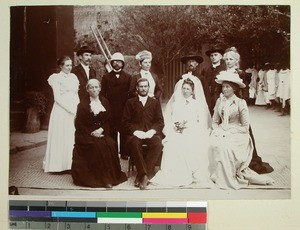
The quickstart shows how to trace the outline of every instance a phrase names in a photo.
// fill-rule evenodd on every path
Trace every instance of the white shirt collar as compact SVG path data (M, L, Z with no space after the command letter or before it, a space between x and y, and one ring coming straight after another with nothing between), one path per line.
M221 63L220 62L215 64L212 63L212 67L215 68L219 66L220 66Z
M148 95L143 97L139 95L138 95L140 103L141 101L144 107L145 105L145 104L148 98Z

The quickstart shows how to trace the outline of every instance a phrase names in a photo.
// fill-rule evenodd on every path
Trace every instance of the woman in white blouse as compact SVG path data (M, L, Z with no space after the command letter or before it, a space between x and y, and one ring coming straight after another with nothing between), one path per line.
M131 94L136 95L136 84L138 79L141 78L146 78L149 82L150 87L149 90L149 96L154 98L159 99L162 93L162 88L160 83L160 79L158 77L154 72L150 71L151 67L152 60L152 56L151 52L145 50L138 53L135 58L139 63L141 69L139 74L133 76L132 79L130 88Z
M76 75L71 72L72 66L72 62L71 58L67 56L64 56L58 60L57 63L61 70L59 73L52 74L48 79L48 84L52 87L54 98L54 104L51 112L48 133L47 147L45 156L43 162L43 168L45 172L60 172L72 169L71 168L73 146L74 144L74 135L75 129L74 124L74 120L79 100L78 94L79 82Z

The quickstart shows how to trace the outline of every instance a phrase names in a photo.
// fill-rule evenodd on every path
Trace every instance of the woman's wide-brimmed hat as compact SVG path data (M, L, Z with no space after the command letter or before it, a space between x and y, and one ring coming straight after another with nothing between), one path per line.
M135 59L139 61L143 61L145 59L151 59L152 61L152 53L150 51L144 50L140 52L135 56Z
M216 46L212 46L204 53L208 56L209 56L213 53L220 53L222 56L224 53L224 49L220 48L222 47Z
M218 79L214 80L219 84L221 84L225 81L230 82L237 84L240 88L244 88L247 86L242 82L244 81L240 78L238 73L227 71L222 71L215 77Z
M84 53L89 53L94 54L95 52L92 48L86 45L81 47L80 48L76 53L77 56L82 55Z
M192 59L198 62L199 64L203 62L203 59L199 54L195 53L191 52L193 53L190 53L186 55L181 57L180 59L182 63L187 64L185 63L189 62L187 61Z

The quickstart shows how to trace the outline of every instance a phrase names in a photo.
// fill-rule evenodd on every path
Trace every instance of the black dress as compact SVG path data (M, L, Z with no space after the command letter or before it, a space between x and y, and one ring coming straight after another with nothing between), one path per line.
M82 100L78 106L75 122L75 126L76 130L75 135L75 143L73 152L72 173L73 180L76 185L91 187L104 187L108 184L117 185L127 180L126 174L122 172L118 155L117 144L109 135L109 125L110 109L108 101L103 97L99 98L106 111L104 112L100 112L97 116L92 112L90 106L90 100ZM92 132L100 127L104 130L103 134L104 136L100 138L91 136Z

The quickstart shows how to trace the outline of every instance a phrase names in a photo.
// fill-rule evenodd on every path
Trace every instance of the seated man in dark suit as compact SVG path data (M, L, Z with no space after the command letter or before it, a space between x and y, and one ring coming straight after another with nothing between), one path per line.
M137 176L136 180L137 186L139 186L141 190L146 189L149 179L154 176L155 165L161 155L162 147L162 141L161 136L164 123L160 102L157 100L148 96L149 88L149 84L148 80L144 78L138 79L136 88L139 96L128 100L125 106L123 114L122 123L123 129L126 136L126 140L125 147L130 154L137 169ZM142 147L145 143L148 147L147 154L144 156Z

